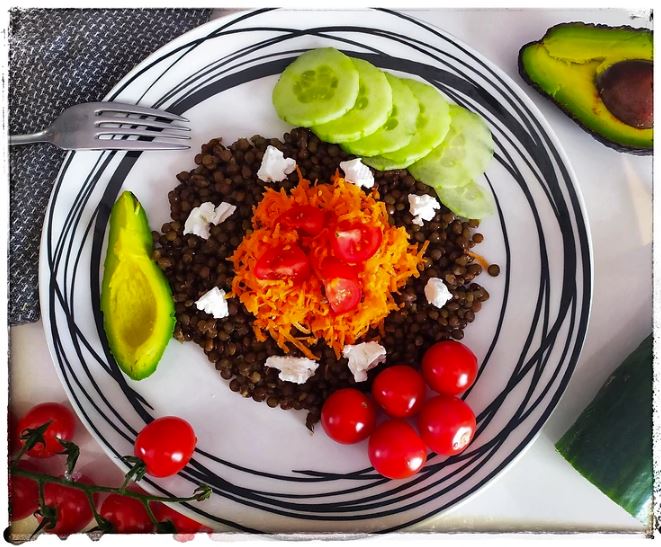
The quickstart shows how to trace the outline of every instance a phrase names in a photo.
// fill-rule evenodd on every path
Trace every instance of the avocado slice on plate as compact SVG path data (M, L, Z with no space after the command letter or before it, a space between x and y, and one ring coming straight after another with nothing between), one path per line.
M175 326L174 305L170 286L163 272L151 258L152 246L152 237L145 211L137 199L131 192L125 191L113 206L110 217L110 230L102 284L101 301L105 331L111 352L121 370L134 380L141 380L153 373L171 337Z
M626 26L616 27L575 22L560 24L550 28L541 40L528 43L520 49L518 58L520 75L529 83L555 103L593 136L612 148L637 154L651 154L653 150L653 34L651 30Z

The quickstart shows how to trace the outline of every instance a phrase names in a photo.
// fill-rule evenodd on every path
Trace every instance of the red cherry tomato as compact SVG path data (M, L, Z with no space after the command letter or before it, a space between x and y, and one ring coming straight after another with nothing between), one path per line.
M112 493L102 502L99 514L112 523L115 533L150 533L154 531L154 526L143 504L138 500L134 498L114 493Z
M28 451L28 455L39 458L44 458L52 456L63 451L63 447L58 441L58 439L71 440L74 434L76 423L74 415L69 408L58 403L49 402L37 405L30 410L24 417L20 419L18 426L19 433L22 434L28 429L34 429L50 421L51 423L43 434L45 444L37 443ZM21 446L25 441L21 439Z
M310 205L295 205L280 216L278 220L284 227L297 230L309 236L314 236L320 233L324 227L326 222L326 216L323 210Z
M53 483L47 483L44 487L44 500L47 506L53 507L56 512L57 520L56 525L52 528L47 528L45 532L61 535L69 535L80 531L89 524L93 517L93 513L85 493L81 490ZM83 475L74 482L89 484L93 484L91 480ZM98 495L93 493L93 499L96 506L98 499Z
M426 450L425 445L412 426L402 420L389 420L379 425L369 439L368 450L369 459L375 470L385 477L393 479L402 479L412 476L422 468L426 461Z
M361 286L356 269L352 266L341 261L334 257L326 257L321 264L319 274L324 284L324 292L332 311L337 315L343 314L356 308L362 297L362 291Z
M254 273L257 278L266 280L289 279L296 281L304 281L310 275L310 266L308 258L300 247L294 243L290 243L269 248L263 253L257 261L254 267Z
M430 387L437 392L448 395L457 395L467 390L475 381L478 370L477 359L473 352L462 343L452 340L445 340L432 345L425 353L422 360L422 369L424 377Z
M136 439L134 449L134 455L139 458L145 463L147 474L156 477L166 477L177 473L184 468L191 458L195 448L197 439L192 427L188 422L180 418L172 416L168 416L153 420L141 430Z
M417 413L423 403L425 392L425 384L422 375L413 367L406 365L396 365L384 369L375 376L372 386L372 394L375 400L389 416L402 418L412 416Z
M37 482L29 478L10 474L9 479L10 520L15 521L20 520L33 514L39 506ZM20 461L17 467L29 471L37 471L37 468L29 462L25 461Z
M212 529L205 526L187 517L164 504L159 502L152 502L151 505L153 512L159 522L167 521L171 521L177 533L191 534L203 532L212 532Z
M346 444L352 444L362 441L372 433L376 420L376 408L372 401L362 392L354 388L344 388L336 391L329 396L324 403L321 413L321 422L324 430L329 437L339 443Z
M422 439L429 448L438 454L448 456L458 454L464 450L472 440L476 429L476 418L470 407L462 400L458 398L440 395L425 402L418 417L418 426Z
M382 232L378 228L370 226L360 222L348 221L341 221L335 227L332 242L334 252L337 257L350 263L356 263L365 261L375 254L381 244L382 238Z

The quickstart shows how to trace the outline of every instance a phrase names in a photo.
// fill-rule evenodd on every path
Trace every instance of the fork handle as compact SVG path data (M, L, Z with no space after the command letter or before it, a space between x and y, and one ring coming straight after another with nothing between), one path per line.
M51 142L52 135L48 129L41 131L36 133L24 135L10 135L9 140L10 146L16 145L20 145L36 143L43 142Z

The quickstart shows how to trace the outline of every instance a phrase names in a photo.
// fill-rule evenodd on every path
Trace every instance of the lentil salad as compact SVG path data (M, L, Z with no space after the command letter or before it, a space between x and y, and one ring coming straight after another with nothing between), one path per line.
M387 351L386 363L368 372L368 381L356 383L344 357L337 357L331 348L319 341L313 349L320 356L318 369L307 382L300 384L282 381L277 370L263 366L266 358L283 353L272 338L258 341L251 327L252 316L235 297L228 300L229 317L214 319L193 305L199 296L216 286L229 292L234 272L230 258L243 239L252 229L253 208L260 202L265 188L274 185L261 182L256 175L267 145L276 146L286 157L295 159L302 175L312 181L330 181L340 162L353 158L336 145L323 142L307 129L297 128L285 134L282 140L261 137L243 138L226 147L219 138L209 141L195 158L196 168L178 174L179 185L168 194L172 221L163 225L161 232L154 232L154 258L165 274L172 288L176 315L175 338L180 341L192 341L200 346L233 392L273 407L308 410L307 424L310 429L319 420L322 404L330 394L341 387L352 386L369 391L373 376L382 368L404 362L418 363L425 349L435 342L446 339L462 339L464 330L490 295L474 279L484 271L472 249L484 239L477 230L480 221L460 219L442 205L431 220L419 225L413 222L407 198L410 193L434 196L434 189L417 180L406 170L374 171L375 185L386 207L390 224L406 228L411 242L429 242L418 277L412 277L394 297L400 308L386 316L381 334L376 328L365 336L366 340L378 339ZM225 201L237 206L236 212L226 221L212 228L208 240L184 232L184 224L192 209L207 201L217 204ZM424 286L430 278L441 278L452 294L452 299L441 309L429 304L424 294ZM293 172L277 186L289 191L298 183L298 174Z

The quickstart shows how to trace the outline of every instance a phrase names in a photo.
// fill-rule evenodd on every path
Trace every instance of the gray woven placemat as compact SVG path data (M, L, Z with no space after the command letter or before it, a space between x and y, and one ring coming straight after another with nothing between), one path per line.
M66 108L77 103L101 100L108 91L132 68L151 53L181 34L207 21L212 10L199 9L29 9L12 11L10 15L9 56L9 130L11 134L31 133L45 128ZM8 314L11 326L39 320L38 281L38 262L40 233L52 185L66 153L46 144L11 147L9 160L10 176L9 297Z

